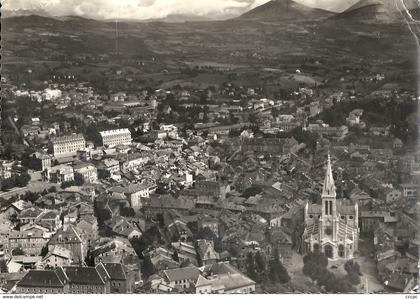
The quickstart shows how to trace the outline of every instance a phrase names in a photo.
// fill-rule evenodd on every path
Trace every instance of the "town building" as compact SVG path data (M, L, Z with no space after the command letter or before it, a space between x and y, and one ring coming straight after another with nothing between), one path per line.
M72 225L65 225L61 228L53 235L48 243L48 247L50 252L54 246L58 246L62 247L71 251L73 256L73 263L83 263L86 255L87 249L86 242L80 232Z
M53 183L57 183L68 182L74 181L74 174L73 167L72 167L68 165L58 165L53 167L45 169L42 173L42 175L43 179Z
M73 134L71 135L61 136L52 138L49 143L49 152L54 155L55 158L60 157L75 156L79 150L85 150L86 146L86 142L84 136L81 134Z
M328 258L335 259L340 258L349 259L353 257L353 253L357 251L359 230L358 221L358 204L348 205L341 200L336 200L336 189L331 166L330 156L328 156L327 167L321 197L322 200L321 205L307 203L305 207L305 230L303 238L307 251L316 251L323 252Z
M102 144L103 146L114 147L118 145L130 145L132 141L131 132L126 128L122 129L118 129L105 131L101 131L100 133Z
M67 293L69 289L67 282L67 278L62 268L58 268L54 270L31 270L17 283L16 288L16 292L20 294L60 294Z
M80 180L85 183L94 183L97 181L98 177L97 170L95 166L89 163L78 163L74 165L73 166L74 176L75 180Z

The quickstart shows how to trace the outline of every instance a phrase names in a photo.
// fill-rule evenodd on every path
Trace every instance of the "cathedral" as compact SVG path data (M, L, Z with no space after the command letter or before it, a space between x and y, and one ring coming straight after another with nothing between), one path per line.
M305 207L305 229L303 239L305 246L306 252L313 251L318 251L323 252L329 259L351 259L354 253L358 248L358 235L359 231L358 224L358 204L347 204L342 200L336 200L336 190L331 165L330 155L328 155L327 167L321 196L322 200L321 204L313 204L307 203Z

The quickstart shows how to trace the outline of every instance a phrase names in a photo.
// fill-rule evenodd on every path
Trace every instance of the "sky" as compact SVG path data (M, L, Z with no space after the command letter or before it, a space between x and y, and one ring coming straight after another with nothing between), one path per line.
M253 8L268 2L270 0L1 0L4 10L34 10L41 11L54 16L74 15L98 19L150 19L163 18L169 15L177 14L201 16L216 18L222 18L227 16L238 15ZM316 7L338 11L342 11L359 0L294 0L297 2Z

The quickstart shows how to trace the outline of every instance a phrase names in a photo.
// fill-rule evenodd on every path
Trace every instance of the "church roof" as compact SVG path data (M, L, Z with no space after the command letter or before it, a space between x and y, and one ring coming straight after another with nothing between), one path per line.
M320 204L309 204L308 207L308 213L311 214L321 214L322 210L322 208Z
M355 230L355 228L345 223L340 221L339 224L339 226L338 237L343 239L345 240L351 238L349 237L353 238L353 234Z
M309 236L312 235L318 235L319 231L319 222L314 222L316 223L313 223L307 226L306 229L305 235Z
M337 210L340 214L345 215L355 215L355 205L346 205L339 201L337 201Z

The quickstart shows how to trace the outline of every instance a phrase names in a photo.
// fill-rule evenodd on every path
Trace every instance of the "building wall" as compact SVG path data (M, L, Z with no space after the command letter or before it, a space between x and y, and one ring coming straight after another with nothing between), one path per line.
M127 130L114 130L110 131L107 131L101 132L102 144L105 146L113 147L117 145L126 144L131 144L132 141L131 134L132 133Z
M69 289L69 293L72 294L103 294L108 293L106 285L91 285L87 284L85 285L75 284L70 284Z
M70 139L67 141L52 141L50 147L50 149L55 157L56 156L62 157L75 155L78 150L84 150L86 146L86 143L84 139L79 138L77 139Z
M230 290L226 290L222 293L231 294L247 294L255 292L255 284L247 286Z
M67 289L68 288L62 287L33 287L17 286L16 291L16 293L21 294L61 294L66 293Z

